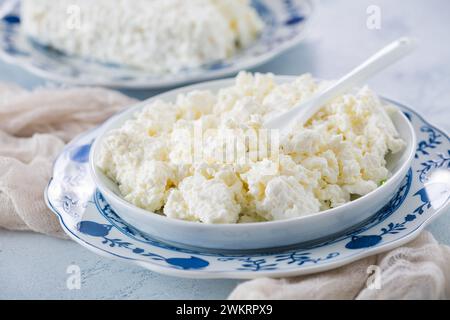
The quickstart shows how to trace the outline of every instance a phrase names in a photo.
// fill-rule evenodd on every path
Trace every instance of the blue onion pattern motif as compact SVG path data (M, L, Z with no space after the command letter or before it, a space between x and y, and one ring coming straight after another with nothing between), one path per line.
M77 228L79 231L85 234L96 237L106 237L109 233L112 228L112 226L111 225L101 224L91 221L82 221L78 224Z
M450 150L449 150L447 155L445 155L441 153L438 154L436 159L430 159L421 163L421 168L417 171L419 174L419 178L420 182L424 183L424 182L428 181L428 174L434 170L439 168L450 169Z
M374 246L378 244L382 241L382 237L378 235L365 235L361 236L353 236L351 241L344 246L348 249L357 249L368 248Z
M396 223L390 223L385 227L382 228L380 234L376 235L369 235L353 236L350 242L347 243L345 247L348 249L361 249L375 246L382 242L384 236L390 234L397 234L407 229L407 225L417 219L417 215L421 215L425 213L426 210L430 209L433 205L437 208L442 206L449 200L450 194L449 184L441 183L432 183L414 193L413 196L418 196L421 202L421 204L403 218L403 221Z
M393 198L381 209L374 215L362 226L340 236L334 239L321 243L320 243L312 248L325 246L354 237L370 229L375 225L379 224L391 216L403 203L407 197L409 193L412 184L412 180L413 174L411 168L407 174Z
M287 263L288 264L295 264L300 266L306 263L311 263L316 264L319 262L326 260L332 259L340 255L339 254L338 252L333 252L323 257L317 258L312 258L310 252L301 252L295 251L289 253L283 254L276 256L276 261L280 262L283 261Z
M414 196L419 196L422 204L414 210L414 213L422 214L425 209L429 209L433 206L437 208L443 206L448 200L450 196L450 181L447 183L439 183L441 182L431 183L427 184L426 186L415 193Z
M201 269L206 267L210 264L208 262L204 260L197 257L192 256L189 258L172 258L166 259L166 262L172 265L180 268L185 270L196 269Z
M269 271L277 269L277 263L272 263L267 261L267 259L259 257L223 257L218 259L218 261L236 261L240 262L240 267L237 268L237 270L246 271L258 272L259 271Z
M92 144L87 144L74 148L70 153L70 159L73 161L80 163L85 163L89 161L89 156L91 145Z
M285 22L285 25L292 26L300 23L305 20L305 18L299 10L293 0L283 0L286 10L289 14L289 15Z
M111 238L107 237L113 227L112 225L102 224L92 221L81 221L78 225L78 230L82 233L90 236L103 238L102 244L107 245L112 248L116 247L126 249L137 255L150 258L157 261L164 261L172 267L185 270L202 269L208 266L209 262L198 257L192 256L189 258L175 258L177 257L166 258L161 255L150 252L142 248L136 246L131 242L117 238Z
M149 244L156 247L190 254L199 254L199 252L195 250L180 247L176 247L172 245L156 240L137 229L129 225L124 221L117 215L101 193L97 189L94 194L94 202L98 210L103 216L110 223L119 231L125 235L125 236L146 244ZM200 253L203 255L208 255L208 253ZM211 253L210 255L215 255Z
M8 24L12 25L19 24L21 20L19 16L17 15L9 14L11 15L6 15L1 19Z
M296 16L294 17L293 17L285 22L288 25L292 25L300 23L304 20L304 18L300 16Z
M240 262L240 267L236 270L257 272L260 271L268 271L277 270L281 264L287 264L285 265L295 264L299 266L305 264L317 264L322 261L332 259L340 255L337 251L326 255L322 257L311 257L312 254L310 252L298 251L291 251L286 253L280 254L275 256L273 260L265 258L259 257L251 257L240 256L230 257L223 257L218 259L218 261L236 261Z
M419 141L416 152L415 158L419 158L420 155L426 155L426 156L430 155L431 150L429 149L435 149L443 142L439 139L443 136L433 128L425 125L426 126L422 126L420 130L428 134L428 139L420 141Z
M408 112L404 111L403 113L407 118L411 123L412 121L412 115Z

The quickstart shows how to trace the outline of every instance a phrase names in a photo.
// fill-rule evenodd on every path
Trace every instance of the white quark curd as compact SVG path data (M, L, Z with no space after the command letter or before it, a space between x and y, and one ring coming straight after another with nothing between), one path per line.
M117 183L125 200L143 209L172 218L211 224L267 221L287 219L308 215L339 206L374 190L389 178L390 174L386 166L385 155L403 150L405 143L399 136L389 115L397 109L382 103L376 95L366 87L334 99L303 126L295 126L291 133L280 140L276 154L259 152L236 130L236 141L245 151L245 158L226 163L215 151L222 146L217 130L207 133L205 129L220 129L262 130L264 121L289 109L323 89L326 83L316 81L308 73L289 83L276 84L273 75L253 74L242 72L236 77L234 85L214 93L209 91L195 91L177 96L176 102L157 100L148 104L130 120L104 137L96 164L107 176ZM200 141L191 133L200 126L205 134L201 136L202 156L193 155L193 146Z
M250 0L94 0L22 0L22 18L23 33L42 44L47 45L71 55L76 55L102 62L126 65L146 70L156 74L174 73L186 68L193 68L204 64L229 58L239 50L248 46L257 38L263 28L263 22L250 4Z

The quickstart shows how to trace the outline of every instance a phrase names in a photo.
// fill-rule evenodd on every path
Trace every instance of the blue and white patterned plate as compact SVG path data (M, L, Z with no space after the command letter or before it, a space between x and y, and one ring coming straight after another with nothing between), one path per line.
M143 71L122 66L102 64L94 61L68 56L29 41L20 31L20 0L0 0L0 58L10 63L16 64L46 79L73 84L129 88L155 88L170 87L187 83L222 77L236 73L241 70L253 68L264 63L297 44L304 38L307 25L313 11L312 1L308 0L252 0L252 4L264 21L266 26L261 36L253 45L227 60L216 62L197 68L184 70L176 74L158 75L152 75Z
M390 202L363 226L332 240L307 248L293 248L279 252L230 254L183 248L161 242L145 235L127 224L117 216L96 188L89 174L88 163L90 147L98 132L94 130L78 137L67 146L55 162L53 176L46 191L46 200L48 205L57 215L66 233L76 241L90 250L105 256L132 262L154 271L175 276L199 278L252 278L264 276L279 277L308 274L338 267L364 257L384 251L403 244L413 239L437 215L449 209L450 187L450 140L447 134L426 122L422 117L409 108L390 101L399 106L411 121L416 132L418 142L416 156L411 168L399 189Z

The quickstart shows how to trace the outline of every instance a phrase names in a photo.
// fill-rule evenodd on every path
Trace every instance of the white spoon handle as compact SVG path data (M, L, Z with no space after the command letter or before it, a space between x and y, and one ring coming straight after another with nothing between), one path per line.
M415 46L415 42L408 38L401 38L383 48L349 73L333 84L325 90L309 100L291 109L287 112L265 123L265 127L269 129L276 129L285 130L289 128L294 119L296 124L302 125L308 121L322 106L334 98L342 94L363 83L372 76L399 60L411 52Z

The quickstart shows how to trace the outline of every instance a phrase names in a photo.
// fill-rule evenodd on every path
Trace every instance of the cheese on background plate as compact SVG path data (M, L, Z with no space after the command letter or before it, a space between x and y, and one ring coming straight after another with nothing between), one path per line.
M21 17L23 30L25 34L41 44L47 45L70 55L75 55L101 62L132 66L156 74L176 73L186 68L193 68L204 64L222 60L230 57L253 43L263 29L263 22L247 0L94 0L23 0Z

